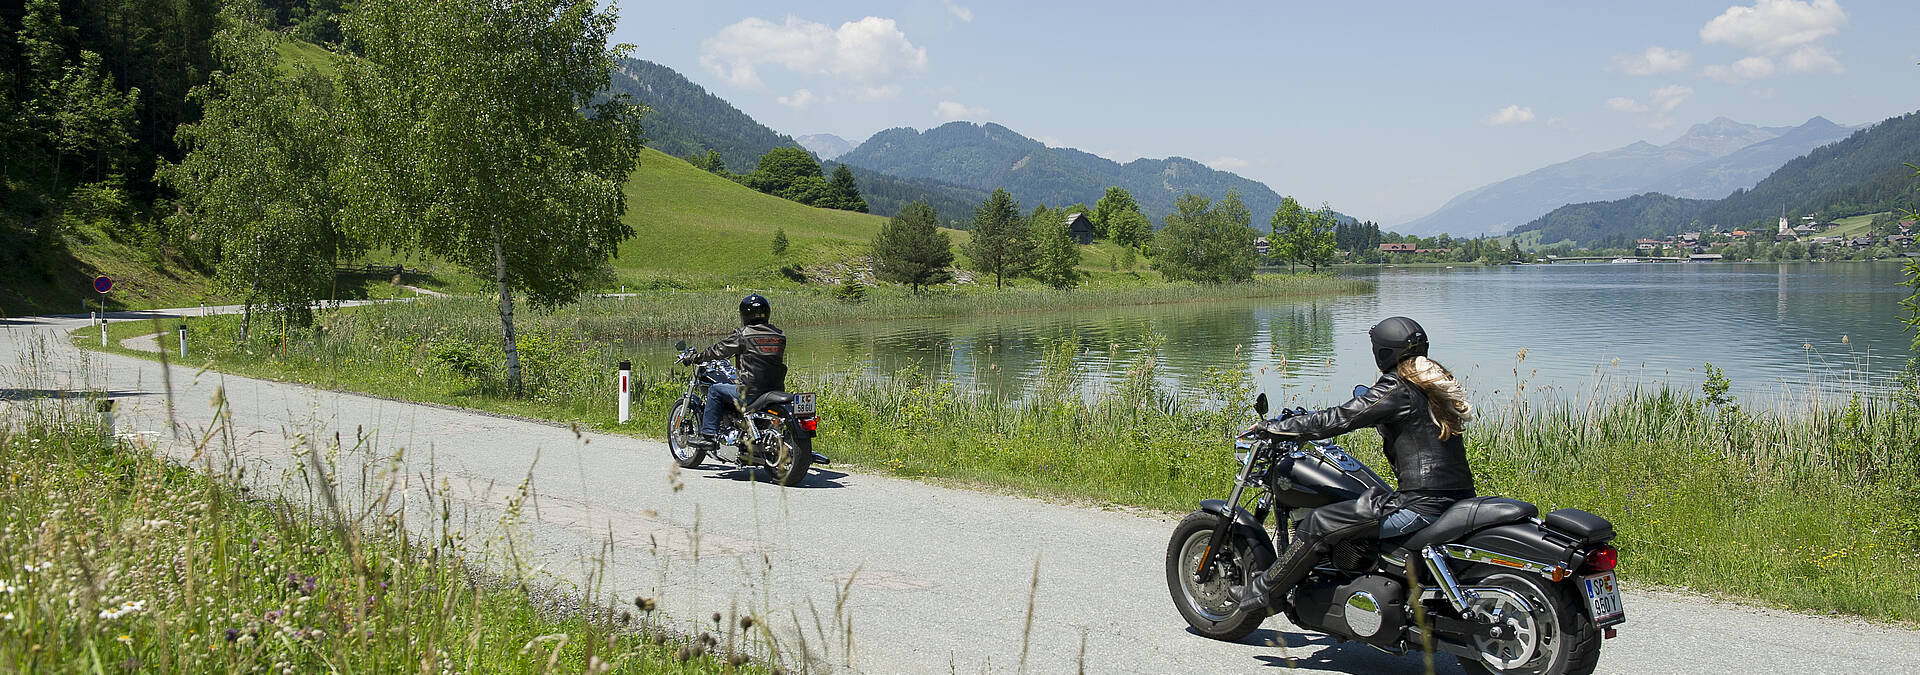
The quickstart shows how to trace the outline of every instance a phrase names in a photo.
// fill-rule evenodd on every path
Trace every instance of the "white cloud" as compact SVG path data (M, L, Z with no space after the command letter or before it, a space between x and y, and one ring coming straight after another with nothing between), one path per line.
M945 4L947 10L953 17L963 22L971 22L973 19L973 13L971 9L948 0Z
M946 121L976 118L985 117L989 112L985 107L972 106L952 101L940 101L934 111L935 117Z
M1691 56L1687 52L1667 49L1662 47L1655 46L1647 48L1644 52L1637 54L1614 56L1614 64L1617 69L1629 75L1642 76L1653 75L1684 70L1691 61Z
M1705 75L1724 82L1735 83L1770 77L1775 71L1775 66L1770 58L1763 56L1751 56L1734 62L1730 65L1709 65L1703 71Z
M1677 84L1653 90L1650 95L1650 100L1652 107L1658 109L1662 114L1671 112L1695 92L1692 88Z
M1637 112L1645 112L1648 108L1634 99L1626 97L1614 97L1608 99L1605 104L1608 109L1613 111L1634 113Z
M1848 21L1847 13L1839 7L1837 0L1758 0L1754 6L1733 6L1707 23L1699 32L1702 41L1709 44L1722 44L1761 54L1776 54L1796 47L1813 43L1838 32Z
M718 33L702 42L700 63L735 86L761 86L758 65L770 64L805 74L849 79L860 83L872 83L926 70L926 49L912 44L893 20L871 16L841 24L837 29L789 15L782 24L752 17L722 28Z
M1792 72L1807 72L1811 73L1822 72L1836 74L1844 72L1844 68L1830 52L1818 45L1807 45L1796 50L1784 57L1785 67Z
M863 101L874 101L889 100L898 96L903 88L897 84L887 84L885 85L863 86L853 88L850 93L857 99Z
M776 101L781 104L797 109L804 109L808 107L818 99L810 90L803 88L794 91L791 95L778 97Z
M1251 166L1251 162L1247 160L1235 157L1227 156L1223 156L1203 163L1214 169L1224 171L1235 171L1247 168Z
M1510 126L1524 124L1534 119L1536 114L1528 107L1522 107L1516 104L1505 107L1487 116L1483 121L1490 126Z

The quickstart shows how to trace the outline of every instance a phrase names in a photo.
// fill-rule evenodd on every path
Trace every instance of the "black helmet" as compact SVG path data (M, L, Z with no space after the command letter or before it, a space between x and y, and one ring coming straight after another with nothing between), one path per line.
M1372 350L1377 365L1382 372L1393 371L1401 361L1414 356L1425 356L1428 352L1428 340L1424 329L1416 322L1409 318L1396 316L1383 320L1370 329L1369 334Z
M740 300L739 309L742 325L765 324L770 318L770 304L766 298L758 294L751 294Z

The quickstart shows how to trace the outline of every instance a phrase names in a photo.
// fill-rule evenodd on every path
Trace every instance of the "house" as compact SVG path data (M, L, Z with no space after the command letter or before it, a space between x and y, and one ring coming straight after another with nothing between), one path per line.
M1413 243L1384 243L1378 245L1378 250L1383 252L1398 253L1414 253L1417 249L1417 245Z
M1696 242L1701 239L1703 233L1697 232L1686 232L1681 235L1681 240L1689 243Z
M1898 225L1901 230L1905 231L1914 229L1917 224L1915 220L1910 219L1907 219L1899 221Z
M1751 233L1744 230L1735 230L1730 233L1731 237L1737 240L1746 240Z
M1092 244L1094 231L1091 221L1085 213L1076 212L1068 215L1064 224L1069 230L1070 235L1078 244L1085 245Z
M1915 237L1911 235L1893 235L1885 238L1887 244L1895 246L1912 246L1915 242Z
M1868 237L1860 237L1854 239L1849 242L1854 248L1864 248L1870 246L1874 243L1872 238Z
M1690 262L1709 262L1724 260L1724 255L1718 254L1695 253L1686 259Z
M1436 249L1417 249L1413 252L1417 254L1426 254L1430 253L1443 254L1449 254L1453 250L1450 248L1440 248Z
M1813 224L1802 224L1791 229L1795 234L1803 236L1811 235L1816 233L1822 229Z

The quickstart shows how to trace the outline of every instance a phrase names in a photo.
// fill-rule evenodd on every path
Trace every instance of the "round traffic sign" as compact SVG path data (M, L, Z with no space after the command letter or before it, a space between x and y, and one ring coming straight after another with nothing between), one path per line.
M97 276L93 281L93 288L98 293L106 293L113 289L113 282L108 276Z

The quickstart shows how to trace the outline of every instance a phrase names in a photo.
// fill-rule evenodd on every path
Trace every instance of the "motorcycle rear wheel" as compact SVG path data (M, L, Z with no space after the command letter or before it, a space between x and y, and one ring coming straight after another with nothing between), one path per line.
M700 421L694 416L687 401L683 399L676 403L670 414L667 438L668 449L678 465L683 468L694 468L703 464L706 454L706 449L693 445L693 440L698 438Z
M1249 539L1237 526L1228 530L1229 542L1225 548L1216 552L1215 575L1211 581L1203 583L1195 580L1194 573L1222 517L1203 511L1196 511L1183 519L1172 533L1166 555L1166 577L1171 597L1177 609L1193 630L1203 636L1221 641L1238 642L1259 628L1268 614L1264 611L1246 612L1231 600L1229 588L1250 583L1254 575L1263 572L1275 559L1270 545Z
M1588 619L1569 585L1552 583L1534 574L1494 573L1486 576L1469 575L1461 585L1498 587L1517 593L1536 609L1531 614L1514 616L1509 625L1516 627L1518 635L1509 640L1490 640L1474 645L1482 650L1483 658L1458 657L1460 664L1467 673L1475 675L1589 675L1597 666L1601 638L1600 631ZM1511 612L1517 610L1509 599L1492 594L1484 594L1475 604L1477 610L1501 609Z
M811 438L794 438L789 428L789 435L783 436L779 453L767 466L768 472L776 482L783 486L792 487L803 483L812 461Z

